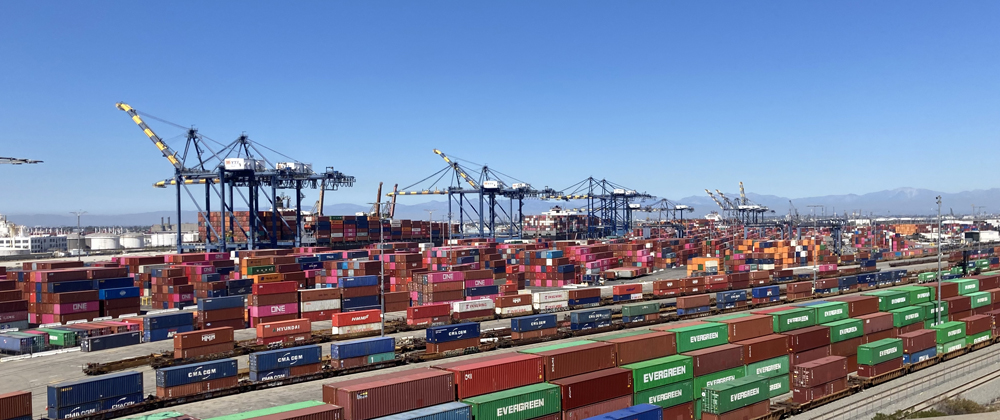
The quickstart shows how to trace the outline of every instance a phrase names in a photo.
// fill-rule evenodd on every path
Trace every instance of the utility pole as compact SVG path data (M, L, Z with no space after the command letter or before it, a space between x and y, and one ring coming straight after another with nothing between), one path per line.
M433 243L433 220L432 215L435 210L429 210L425 209L429 214L429 230L428 235L431 243Z
M81 210L74 212L69 213L76 215L77 219L77 234L79 235L78 240L78 244L84 244L85 247L85 241L83 233L81 229L81 216L88 212ZM82 260L81 259L81 254L83 250L81 246L78 250L77 255L78 253L78 261Z
M941 262L942 258L941 247L942 246L941 239L941 229L942 225L941 220L941 196L936 196L936 202L938 206L938 250L937 273L937 315L936 320L939 325L941 322L941 286L942 282L941 275Z
M385 316L384 287L384 272L385 258L383 220L384 220L380 212L378 216L379 224L379 237L380 235L379 246L380 273L379 280L380 314L380 336L384 338Z

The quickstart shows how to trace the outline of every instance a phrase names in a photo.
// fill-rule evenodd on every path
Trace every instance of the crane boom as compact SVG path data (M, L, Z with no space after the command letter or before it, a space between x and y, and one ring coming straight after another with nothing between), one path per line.
M397 195L393 193L392 197L391 202L389 206L389 217L387 218L391 219L394 217L394 213L396 204ZM394 193L398 191L398 184L395 184L393 190Z
M724 195L720 190L716 189L716 193L722 198L724 202L732 208L734 209L738 206L733 205L732 201L730 200L726 197Z
M454 162L442 152L438 149L434 149L433 152L439 155L454 169L456 173L460 176L473 188L479 188L475 181L471 179L459 165L455 162Z
M128 113L134 122L138 125L160 151L167 160L178 170L183 170L183 164L176 158L176 153L153 132L140 117L135 109L134 109L127 104L119 101L116 105L117 108Z
M705 189L705 191L710 197L722 210L726 210L725 206L707 189Z
M745 194L744 185L742 181L739 182L740 190L740 198L741 204L746 205L749 203Z

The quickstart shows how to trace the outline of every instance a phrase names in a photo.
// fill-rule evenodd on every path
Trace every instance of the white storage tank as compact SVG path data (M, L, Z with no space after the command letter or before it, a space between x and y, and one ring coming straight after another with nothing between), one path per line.
M198 232L183 232L182 237L182 241L185 243L192 243L199 242L200 237L199 236ZM174 237L176 238L176 234Z
M109 234L93 234L86 237L90 250L113 250L118 249L121 247L119 235Z
M176 232L160 232L151 234L150 247L172 247L176 246L177 234Z
M127 249L138 249L146 247L145 240L145 235L141 233L127 233L121 236L121 244L122 248Z

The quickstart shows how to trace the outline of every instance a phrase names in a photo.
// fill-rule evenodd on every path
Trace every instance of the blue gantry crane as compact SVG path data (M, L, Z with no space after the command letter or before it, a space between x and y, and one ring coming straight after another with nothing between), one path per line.
M586 204L585 208L587 212L587 237L594 238L616 236L621 236L627 233L632 227L632 217L633 211L641 207L641 201L656 198L644 192L638 192L605 179L597 180L591 176L564 189L569 193L543 196L544 199L565 200L584 200Z

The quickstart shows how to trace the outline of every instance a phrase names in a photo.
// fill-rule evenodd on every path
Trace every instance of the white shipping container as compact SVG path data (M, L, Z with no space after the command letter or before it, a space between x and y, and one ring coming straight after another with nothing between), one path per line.
M642 285L642 289L643 293L653 293L653 283L651 282L644 282L646 283L641 283Z
M499 308L495 308L497 314L502 315L530 314L533 313L533 309L532 305L521 305L523 306L518 306Z
M367 324L364 324L348 326L340 326L342 327L334 326L332 328L332 334L346 334L364 332L375 331L379 331L381 327L381 323L371 323Z
M533 301L537 303L557 302L562 301L568 301L568 291L549 291L547 292L538 292L533 294Z
M340 299L331 299L329 300L314 301L302 302L300 304L300 312L310 312L319 311L341 309L341 303Z
M452 303L452 312L466 312L484 310L491 310L495 308L495 302L491 299L478 299L478 300L455 302Z
M532 305L534 309L541 311L558 311L563 310L568 308L568 301L559 301L557 302L550 302L540 303L536 302Z
M600 286L599 288L601 292L601 296L602 298L607 297L609 298L613 296L613 287L611 286Z

